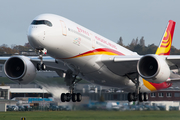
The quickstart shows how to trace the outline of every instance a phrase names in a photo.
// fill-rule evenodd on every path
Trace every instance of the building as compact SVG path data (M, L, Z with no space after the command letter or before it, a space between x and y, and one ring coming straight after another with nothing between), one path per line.
M0 86L0 99L5 99L9 100L10 98L10 86Z
M0 86L0 99L5 99L7 100L19 97L32 97L32 98L36 97L47 98L52 97L52 94L45 90L46 89L36 88L10 88L10 86Z
M51 93L47 92L45 89L35 88L10 88L9 92L10 90L10 99L12 99L18 97L36 97L47 98L52 97Z
M180 101L180 90L178 89L165 89L167 90L163 90L155 92L149 94L149 101Z

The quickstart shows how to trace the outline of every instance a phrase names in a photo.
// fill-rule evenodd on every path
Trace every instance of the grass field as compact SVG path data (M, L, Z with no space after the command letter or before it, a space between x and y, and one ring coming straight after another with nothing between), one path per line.
M170 112L162 111L44 111L35 111L33 112L0 112L0 120L20 120L22 116L26 118L26 120L179 120L180 118L180 112L178 111L168 111Z

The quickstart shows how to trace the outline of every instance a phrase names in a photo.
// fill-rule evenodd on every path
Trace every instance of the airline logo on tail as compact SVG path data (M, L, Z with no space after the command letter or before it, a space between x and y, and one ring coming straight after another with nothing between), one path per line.
M169 55L170 53L172 42L174 32L175 26L175 22L171 20L169 20L169 23L163 37L159 46L156 52L157 55Z

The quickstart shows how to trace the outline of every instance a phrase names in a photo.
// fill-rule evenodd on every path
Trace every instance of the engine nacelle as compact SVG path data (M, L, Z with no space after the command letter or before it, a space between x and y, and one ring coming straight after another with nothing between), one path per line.
M30 60L30 58L23 56L15 56L11 57L5 62L4 67L4 71L6 76L13 81L20 83L25 84L32 82L36 76L36 69L34 65Z
M137 66L138 73L139 73L141 77L150 82L157 83L161 83L166 81L170 76L170 69L166 61L163 57L157 55L153 55L149 54L151 55L146 55L141 58L138 63Z

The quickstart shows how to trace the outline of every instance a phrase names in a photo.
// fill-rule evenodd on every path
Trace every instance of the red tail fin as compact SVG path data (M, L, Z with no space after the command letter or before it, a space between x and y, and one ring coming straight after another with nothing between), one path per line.
M171 20L169 20L169 23L167 27L163 37L159 46L156 52L157 55L169 55L170 53L172 42L174 31L175 27L175 23L177 23Z

